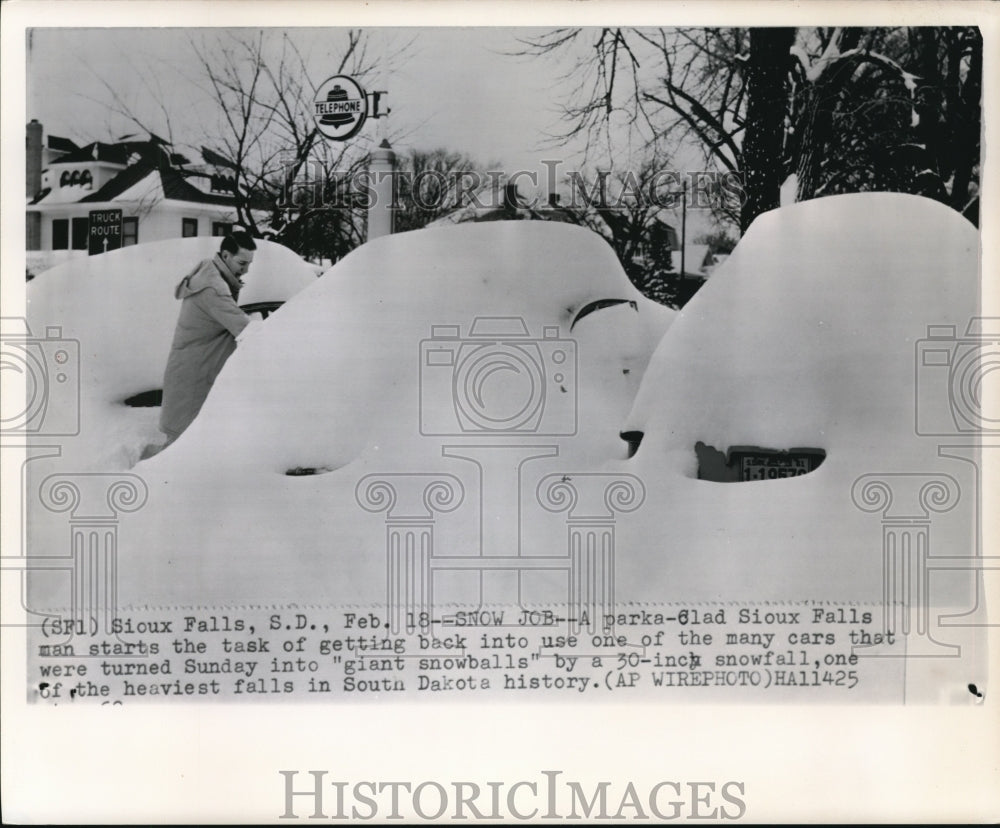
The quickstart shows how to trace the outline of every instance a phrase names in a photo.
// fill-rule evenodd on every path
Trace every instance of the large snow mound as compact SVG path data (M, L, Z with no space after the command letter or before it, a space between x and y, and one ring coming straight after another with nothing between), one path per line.
M948 417L959 390L949 383L948 369L921 360L928 329L953 332L935 345L956 357L981 345L965 336L979 309L978 231L953 209L917 196L869 193L821 198L760 215L727 260L675 319L653 356L625 428L645 433L630 469L642 478L656 509L645 509L623 526L622 541L635 549L664 548L662 580L651 576L649 566L621 567L621 595L652 597L659 586L689 597L716 598L742 583L754 583L756 599L880 597L881 543L879 521L852 497L864 475L902 475L910 481L941 473L953 477L962 496L961 508L945 510L934 529L938 553L968 554L973 548L975 481L971 464L942 458L938 445L963 438L962 427ZM698 480L697 442L724 452L735 446L823 449L827 457L818 469L801 477L739 483ZM897 506L921 512L919 503Z
M895 463L914 448L916 343L927 335L928 326L953 326L961 337L978 310L978 233L972 225L949 207L921 197L881 193L827 197L766 213L757 219L729 258L684 309L658 347L626 426L647 433L640 452L644 459L656 454L656 466L693 473L693 444L699 440L719 448L737 444L827 447L833 462L864 461L872 457Z
M497 222L416 231L373 240L342 260L241 344L220 375L196 421L180 439L149 465L182 474L203 468L206 451L215 457L214 470L224 474L236 469L281 473L299 468L338 469L369 450L399 465L440 450L439 435L476 433L554 434L596 458L622 457L625 449L618 434L652 350L673 314L644 298L628 280L610 247L592 231L561 224L537 222ZM477 372L463 374L478 346L488 346ZM589 304L604 300L619 302L579 317Z
M517 526L511 515L518 505L505 500L492 512L476 512L477 469L472 462L444 454L445 445L496 443L503 447L482 463L503 474L515 466L520 447L544 445L523 480L531 518L537 511L534 475L570 468L596 469L625 460L626 447L618 435L648 360L675 313L644 298L629 282L608 244L592 231L560 224L521 221L415 231L372 241L355 251L283 306L240 344L219 376L198 417L175 443L133 467L149 489L148 501L123 530L119 575L121 603L208 605L257 602L348 603L385 600L384 516L362 510L355 492L367 474L445 473L461 480L466 492L463 510L442 533L444 549L474 550L486 535ZM34 510L30 541L39 548L58 543L65 527ZM30 465L36 481L55 468L81 469L75 448L56 460L38 459ZM524 542L543 549L564 543L565 531L557 515L545 539L526 526ZM96 455L93 429L77 437ZM94 297L80 297L85 308L97 307ZM32 600L55 602L38 592ZM308 469L319 474L287 474Z

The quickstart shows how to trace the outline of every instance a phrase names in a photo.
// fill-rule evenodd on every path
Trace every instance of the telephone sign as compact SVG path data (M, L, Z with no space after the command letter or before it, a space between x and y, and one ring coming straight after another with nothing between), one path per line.
M314 117L319 131L330 140L344 141L358 133L368 117L368 97L361 85L348 75L337 75L328 79L319 87L314 104Z

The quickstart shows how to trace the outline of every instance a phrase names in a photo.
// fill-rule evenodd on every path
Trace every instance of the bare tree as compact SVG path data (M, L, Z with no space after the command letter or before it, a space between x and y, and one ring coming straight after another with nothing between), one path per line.
M742 175L745 199L738 223L744 230L758 213L778 205L780 185L791 172L798 175L798 199L833 193L876 189L914 192L941 199L970 216L975 203L979 158L982 38L975 28L921 29L766 29L677 28L673 29L559 29L525 41L524 55L557 55L569 61L565 132L558 139L586 136L588 150L599 147L602 136L611 148L613 129L641 134L649 144L697 145L709 167ZM715 211L717 218L727 218L723 209Z
M682 187L688 182L669 169L667 160L653 152L644 158L635 170L602 171L589 177L575 172L571 177L573 196L568 204L559 206L568 219L587 227L604 237L615 253L633 284L648 297L663 304L679 308L690 298L697 287L682 274L680 250L683 240L678 230L682 205Z
M176 66L164 65L137 64L133 58L123 52L119 58L125 64L120 70L133 79L132 91L135 98L128 98L118 83L105 77L90 64L85 55L80 58L81 65L90 72L103 89L104 96L100 98L79 94L81 98L103 109L107 117L106 129L103 133L89 136L90 140L97 141L106 140L109 135L115 135L111 122L116 118L119 125L122 121L150 136L163 135L167 144L173 146L177 143L172 112L169 105L165 85L176 70ZM152 112L149 107L140 108L137 104L138 100L152 104Z
M737 219L744 230L758 213L777 205L782 176L783 123L787 106L788 53L795 36L795 29L679 28L675 29L602 29L597 33L589 54L577 52L575 71L591 79L589 87L578 83L564 112L569 126L563 138L586 133L589 147L595 143L593 135L603 130L611 141L608 129L612 112L622 108L628 129L639 131L650 145L697 146L709 170L742 174L746 199L738 215L722 200L715 206L718 219ZM525 53L540 55L565 51L589 35L587 30L561 30L527 41Z
M423 227L448 212L467 205L491 186L493 182L487 173L500 168L498 163L483 165L466 154L441 148L429 151L414 149L401 158L398 169L396 197L399 209L395 217L395 230L402 231Z
M306 59L288 32L240 32L212 35L198 43L192 43L203 77L203 88L216 105L220 121L206 139L230 163L235 175L234 198L239 221L255 235L260 235L258 216L288 195L311 160L319 170L334 170L359 154L359 142L340 144L334 150L323 140L312 118L312 104L316 91ZM370 70L363 33L353 29L346 34L330 74L348 73L360 77ZM281 228L286 231L296 218L287 214Z
M568 56L572 67L566 77L572 78L563 112L567 128L557 139L564 141L576 136L585 136L588 150L599 149L606 142L609 156L614 157L613 115L618 112L617 125L662 156L670 154L682 146L697 147L707 170L732 173L744 173L742 144L747 126L747 88L745 70L750 44L750 29L679 28L675 29L560 29L525 41L522 54ZM716 214L723 220L738 220L740 215L720 200Z

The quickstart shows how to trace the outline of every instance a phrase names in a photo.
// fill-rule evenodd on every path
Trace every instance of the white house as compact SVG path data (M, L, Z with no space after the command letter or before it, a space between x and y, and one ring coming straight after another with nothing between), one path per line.
M154 135L142 140L130 135L115 143L94 142L80 148L67 139L43 135L42 125L33 120L27 127L27 229L28 273L34 273L72 257L88 255L91 216L102 211L122 210L121 246L188 236L223 235L231 229L237 217L233 195L234 181L232 166L224 158L203 148L201 164L195 165L171 149L169 143Z
M710 271L712 260L709 245L705 244L689 243L684 246L684 257L683 276L687 278L704 279ZM674 258L675 267L680 270L681 266L680 255L676 254Z

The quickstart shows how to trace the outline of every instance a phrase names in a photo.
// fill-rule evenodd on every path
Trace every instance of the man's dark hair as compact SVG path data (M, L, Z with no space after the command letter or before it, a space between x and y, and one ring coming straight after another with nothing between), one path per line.
M256 250L256 245L250 234L245 231L234 231L224 236L220 248L220 252L224 251L234 255L241 249L251 251Z

